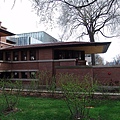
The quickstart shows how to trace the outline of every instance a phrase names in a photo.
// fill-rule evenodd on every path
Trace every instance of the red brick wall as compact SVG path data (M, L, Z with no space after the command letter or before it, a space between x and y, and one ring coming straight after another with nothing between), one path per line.
M22 62L16 63L18 62L14 63L16 62L12 63L12 70L31 70L29 69L33 70L31 69L35 70L33 69L39 69L38 63L36 62Z
M11 64L9 63L0 62L0 70L11 70Z
M76 65L76 61L60 61L60 66L75 66Z
M56 66L60 66L60 62L58 61L54 61L54 68Z
M94 76L99 82L104 84L107 85L113 85L111 84L115 85L119 85L120 83L120 66L108 67L103 67L105 66L101 67L93 67L93 72Z
M72 74L74 73L75 75L79 75L81 78L88 74L89 75L95 79L93 80L97 80L98 82L103 84L104 85L112 85L116 86L120 85L120 77L119 79L120 73L120 66L118 67L119 66L115 67L116 66L112 67L104 67L106 66L100 67L80 67L76 66L72 67L66 67L68 66L64 67L66 66L62 67L56 67L55 72L56 70L56 74L63 73L61 74L67 73Z
M37 65L39 65L39 70L41 71L46 70L44 71L48 71L52 73L53 67L53 62L41 62Z
M93 73L92 68L84 67L79 68L81 67L57 67L56 70L56 74L61 73L67 73L71 74L75 73L73 74L78 75L82 77L86 75L86 74L90 74L88 75L93 76Z
M85 75L90 75L88 76L93 77L93 72L92 67L81 67L75 66L71 67L67 66L69 67L58 67L54 68L56 69L56 75L59 75L60 73L63 74L71 74L78 75L79 76L81 81L83 80L83 77L87 76ZM58 86L59 82L59 81L56 81Z
M39 49L39 60L47 60L50 59L48 60L53 59L53 53L52 49Z
M49 77L49 81L50 79L49 83L51 80L53 79L51 79L54 71L53 68L53 62L49 62L51 61L47 62L39 62L39 72L42 72L40 71L44 72L44 70L46 74L46 71Z

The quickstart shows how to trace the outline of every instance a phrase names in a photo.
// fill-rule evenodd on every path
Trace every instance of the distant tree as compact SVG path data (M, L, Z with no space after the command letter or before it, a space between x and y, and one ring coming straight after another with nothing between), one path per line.
M104 60L100 55L96 54L95 57L95 61L96 65L104 65ZM90 61L87 63L90 65L92 65L92 62Z
M116 55L113 59L114 66L115 65L120 65L120 54Z
M104 65L104 59L99 55L95 55L95 61L97 65Z
M109 66L116 65L120 65L120 54L116 55L113 59L113 61L109 62L107 61L105 65Z
M65 33L61 36L63 37L66 35L68 35L68 31L70 32L69 36L73 34L75 30L76 31L80 31L79 32L78 38L83 37L81 36L87 35L89 36L90 42L95 42L95 34L100 33L105 37L107 37L105 34L104 29L102 29L106 27L111 29L108 30L115 30L119 24L120 22L119 17L120 19L119 10L119 0L33 0L34 6L34 7L37 11L37 12L40 16L41 19L39 20L42 22L46 22L50 21L54 26L54 18L58 18L58 19L57 23L61 26L63 27L63 32ZM96 55L92 54L92 64L95 65L95 56ZM58 14L59 12L59 16Z
M106 61L105 65L109 66L110 64L110 62Z

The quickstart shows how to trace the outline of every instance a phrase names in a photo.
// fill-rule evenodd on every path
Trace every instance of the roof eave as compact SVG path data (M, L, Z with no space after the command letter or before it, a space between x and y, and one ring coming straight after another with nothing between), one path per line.
M42 44L33 45L19 46L14 46L10 48L8 48L9 49L22 49L37 48L51 48L60 50L61 49L66 50L64 49L75 50L81 50L85 51L87 47L88 48L89 47L88 53L87 51L86 54L93 54L91 53L95 54L100 53L105 53L108 49L111 43L112 42L104 42L100 43L102 42L89 43L87 42L82 44L78 43L76 44L71 42L71 44L69 43L68 45L67 42L65 42L61 44L57 43L59 44L55 43L51 44L44 44L40 45ZM97 46L97 50L96 48ZM93 50L94 48L94 52ZM7 47L6 49L7 50ZM82 48L84 49L81 49Z
M15 34L5 30L0 28L0 37L10 36L15 35Z

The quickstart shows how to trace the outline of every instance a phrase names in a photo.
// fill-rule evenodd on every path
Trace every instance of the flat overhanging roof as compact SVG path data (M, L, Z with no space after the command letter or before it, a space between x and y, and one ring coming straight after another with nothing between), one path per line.
M39 48L51 48L55 50L74 50L81 51L85 51L85 54L90 54L95 53L93 54L101 53L105 53L108 49L108 48L111 43L112 42L56 42L56 43L36 44L27 45L23 46L15 46L8 48L6 48L6 50L9 49L24 49Z
M0 37L1 37L9 36L16 35L10 32L0 28Z
M99 43L95 42L96 43L90 43L86 44L78 45L69 46L61 48L61 46L59 49L59 47L55 49L62 50L74 50L81 51L85 51L85 54L93 54L91 53L95 54L100 53L105 53L108 49L111 42L104 42L100 43L99 41Z

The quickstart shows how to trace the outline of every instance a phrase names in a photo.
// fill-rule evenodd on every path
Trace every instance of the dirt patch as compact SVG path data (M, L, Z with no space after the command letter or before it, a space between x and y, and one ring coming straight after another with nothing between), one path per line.
M4 113L2 114L7 115L14 112L14 113L20 110L17 108L13 108L15 109L7 109L2 112Z

